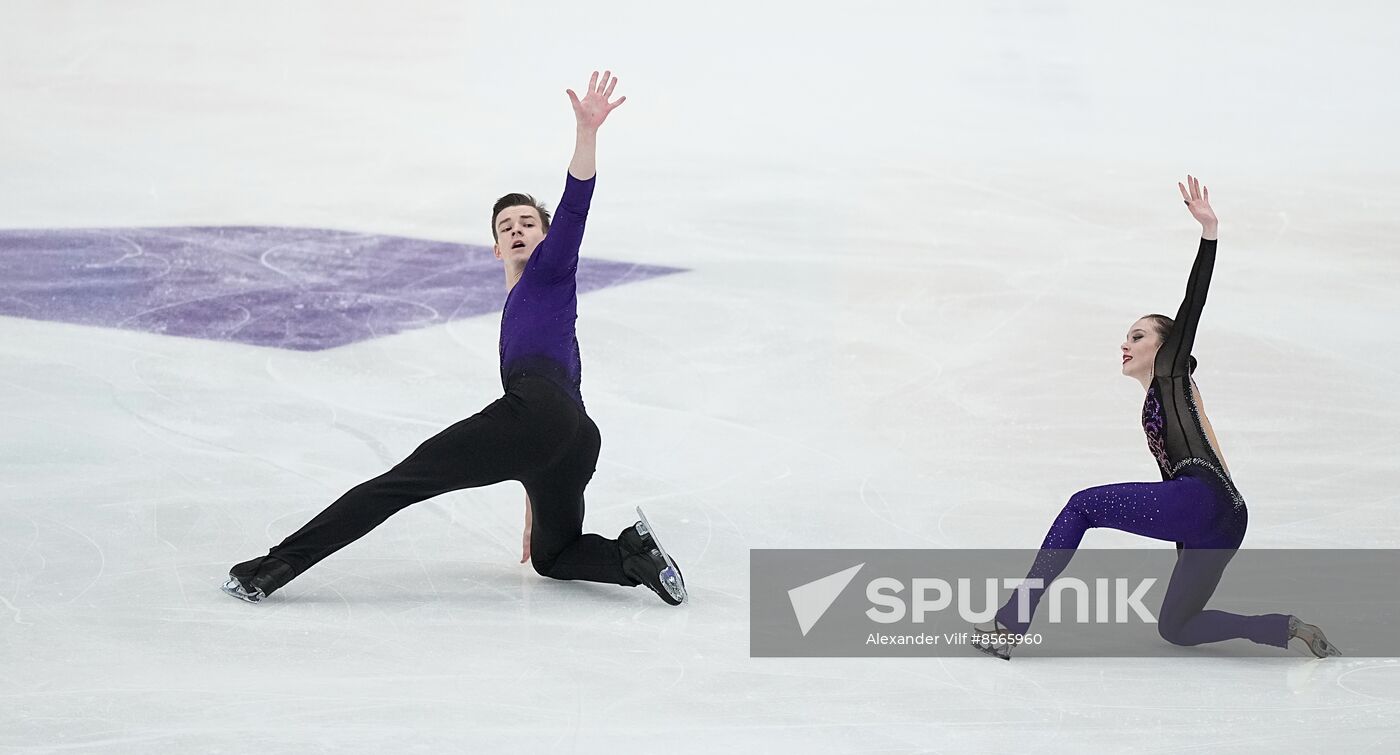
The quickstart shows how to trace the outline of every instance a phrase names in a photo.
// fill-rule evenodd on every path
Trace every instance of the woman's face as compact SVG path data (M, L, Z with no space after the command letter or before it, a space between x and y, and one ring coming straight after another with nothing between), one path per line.
M1131 326L1121 347L1122 365L1122 374L1139 380L1151 375L1156 354L1161 344L1161 340L1157 332L1154 321L1148 318L1143 318L1138 320Z

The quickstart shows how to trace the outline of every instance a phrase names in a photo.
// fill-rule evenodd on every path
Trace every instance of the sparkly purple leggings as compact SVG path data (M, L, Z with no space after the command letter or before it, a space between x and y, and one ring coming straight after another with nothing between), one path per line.
M1085 532L1092 527L1106 527L1156 539L1183 543L1158 616L1158 631L1163 638L1176 645L1195 645L1237 638L1278 647L1288 647L1288 615L1280 614L1248 616L1203 609L1242 541L1247 524L1247 510L1242 504L1236 509L1223 485L1208 472L1198 475L1188 471L1173 479L1154 483L1126 483L1089 488L1074 494L1051 526L1027 578L1041 578L1043 587L1029 590L1031 618L1046 588L1068 565ZM997 612L997 619L1014 633L1026 633L1030 623L1016 621L1016 594Z

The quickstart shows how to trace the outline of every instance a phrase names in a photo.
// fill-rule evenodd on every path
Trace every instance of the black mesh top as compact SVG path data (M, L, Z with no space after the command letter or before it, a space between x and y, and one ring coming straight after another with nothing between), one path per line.
M1217 241L1202 239L1172 331L1159 349L1154 364L1154 376L1144 403L1142 420L1149 447L1156 458L1164 480L1173 478L1189 465L1198 465L1210 469L1223 482L1238 505L1242 500L1213 448L1202 424L1192 387L1191 373L1194 363L1191 352L1213 271Z

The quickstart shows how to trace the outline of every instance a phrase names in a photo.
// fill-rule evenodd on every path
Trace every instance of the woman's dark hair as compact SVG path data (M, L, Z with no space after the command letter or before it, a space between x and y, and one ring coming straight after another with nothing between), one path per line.
M1158 314L1149 314L1140 319L1151 320L1153 323L1155 332L1158 336L1161 343L1166 342L1174 326L1174 320L1166 315Z
M1140 319L1149 320L1153 323L1153 329L1158 336L1161 344L1165 344L1173 329L1175 324L1173 319L1163 314L1149 314ZM1194 356L1189 356L1189 369L1191 373L1194 373L1198 363Z
M531 195L519 193L511 193L498 198L493 207L491 222L493 240L498 240L498 231L496 225L496 219L502 211L508 208L518 206L532 206L538 211L541 221L543 231L548 233L551 217L549 211L540 203L535 200Z

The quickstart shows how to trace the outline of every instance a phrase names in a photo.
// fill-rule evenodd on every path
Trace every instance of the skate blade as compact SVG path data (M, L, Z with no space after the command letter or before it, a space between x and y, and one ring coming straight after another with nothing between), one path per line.
M646 516L640 507L636 507L635 510L642 526L639 532L643 537L650 536L657 547L664 554L666 550L662 546Z
M973 647L982 653L1009 661L1011 650L1015 647L1015 643L1005 642L973 642ZM1007 628L1002 626L998 620L994 620L980 625L973 625L973 632L983 639L1008 633Z
M1339 649L1323 637L1319 637L1315 641L1307 643L1311 652L1318 658L1331 657L1337 657L1343 655Z
M231 596L250 603L257 603L266 597L264 593L260 590L253 593L248 593L236 579L230 578L221 588L222 591Z
M982 653L1008 661L1011 659L1010 656L1009 648L1002 648L994 647L978 643L972 645L977 650Z
M1299 626L1306 629L1310 636L1306 637L1293 633L1289 640L1295 637L1304 641L1305 646L1316 658L1335 657L1343 655L1341 651L1327 639L1324 633L1317 626L1300 622Z
M646 516L640 507L635 508L642 527L639 531L641 535L651 537L656 549L661 555L668 567L660 573L662 582L670 596L681 604L688 602L688 594L680 571L657 537Z

